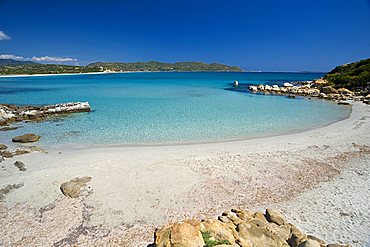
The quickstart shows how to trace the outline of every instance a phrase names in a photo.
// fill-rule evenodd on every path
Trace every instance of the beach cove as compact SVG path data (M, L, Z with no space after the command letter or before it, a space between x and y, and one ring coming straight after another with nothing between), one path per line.
M56 145L46 142L19 145L6 143L11 147L37 145L46 151L21 155L1 162L2 169L0 187L23 184L6 195L1 205L1 224L5 229L0 241L19 246L26 246L39 244L60 246L73 244L89 246L93 245L146 246L153 242L154 228L164 223L194 217L198 218L213 217L230 208L240 208L262 210L267 207L274 207L282 211L289 220L305 231L329 242L349 243L353 246L364 246L368 242L369 216L369 166L370 144L368 136L370 132L370 110L368 105L354 102L350 108L350 115L328 123L287 133L272 132L274 136L248 138L230 141L225 140L202 143L131 145L124 144L106 145L89 145L77 144ZM61 184L74 178L85 176L91 177L81 196L75 199L65 197L60 190ZM20 159L28 170L22 172L12 163ZM33 123L26 123L18 130L4 132L12 136ZM287 99L294 103L305 101L315 104L313 100ZM281 96L257 95L272 100ZM36 125L56 124L52 121L44 123L34 123ZM80 118L77 114L71 121Z

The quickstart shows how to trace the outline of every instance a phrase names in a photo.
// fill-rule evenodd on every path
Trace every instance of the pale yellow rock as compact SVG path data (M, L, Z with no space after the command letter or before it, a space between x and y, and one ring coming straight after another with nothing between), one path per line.
M239 238L239 242L243 244L242 246L257 246L286 247L290 247L285 240L272 232L268 230L263 222L256 220L253 221L245 222L238 225L237 230L242 241Z
M291 247L298 247L300 243L304 242L307 238L308 237L304 234L297 228L293 224L289 224L289 226L291 230L291 234L289 239L288 242Z
M320 245L317 241L310 239L309 239L305 241L298 246L300 247L320 247Z
M278 211L274 209L266 209L266 214L265 212L266 218L269 222L277 223L275 224L279 225L286 225L288 224L284 216Z
M219 241L226 240L230 242L230 244L235 244L235 239L233 233L227 224L224 223L218 220L209 219L207 220L206 220L200 224L200 228L202 232L209 232L212 237Z
M171 247L203 247L205 244L202 235L200 231L199 226L195 226L185 222L181 223L175 223L172 227L170 238Z

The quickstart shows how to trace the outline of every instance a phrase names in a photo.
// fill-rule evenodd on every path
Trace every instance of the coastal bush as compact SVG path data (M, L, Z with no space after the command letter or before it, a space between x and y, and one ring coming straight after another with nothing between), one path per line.
M218 240L212 239L211 233L208 231L206 232L201 232L202 234L203 239L205 243L205 246L203 247L213 247L215 246L224 244L225 245L231 245L231 243L227 240Z
M370 58L364 60L339 66L338 66L323 77L336 88L343 88L341 87L347 88L351 90L359 89L363 89L369 86L370 82Z

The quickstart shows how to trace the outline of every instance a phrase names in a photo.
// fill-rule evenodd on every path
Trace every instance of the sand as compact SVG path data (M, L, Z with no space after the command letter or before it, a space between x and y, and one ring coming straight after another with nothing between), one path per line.
M6 160L0 164L0 189L9 184L24 183L24 186L9 193L0 205L0 243L12 243L17 246L46 245L62 246L67 244L96 245L146 246L152 242L154 228L166 222L191 217L213 217L232 207L260 210L271 206L284 212L289 220L306 232L311 233L329 242L349 243L353 246L365 246L369 244L370 224L370 106L354 102L350 118L323 127L305 132L255 139L216 143L162 146L45 147L49 154L33 153ZM79 176L92 176L91 180L79 199L66 198L59 189L61 183ZM13 164L18 159L25 163L27 171L21 173Z

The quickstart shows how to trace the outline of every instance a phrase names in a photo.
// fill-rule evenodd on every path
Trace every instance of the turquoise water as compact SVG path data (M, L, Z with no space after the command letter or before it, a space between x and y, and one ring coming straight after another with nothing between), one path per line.
M159 73L130 73L87 75L77 75L0 78L0 102L15 104L49 104L74 101L88 101L93 109L90 113L75 114L62 120L55 120L42 123L21 123L22 128L12 131L0 132L0 141L5 142L16 135L30 132L42 135L41 144L144 144L218 141L262 136L288 132L294 132L327 124L348 116L351 108L322 100L292 99L282 96L268 96L226 90L235 79L244 84L253 83L281 84L287 81L309 80L323 76L320 74L294 73Z

